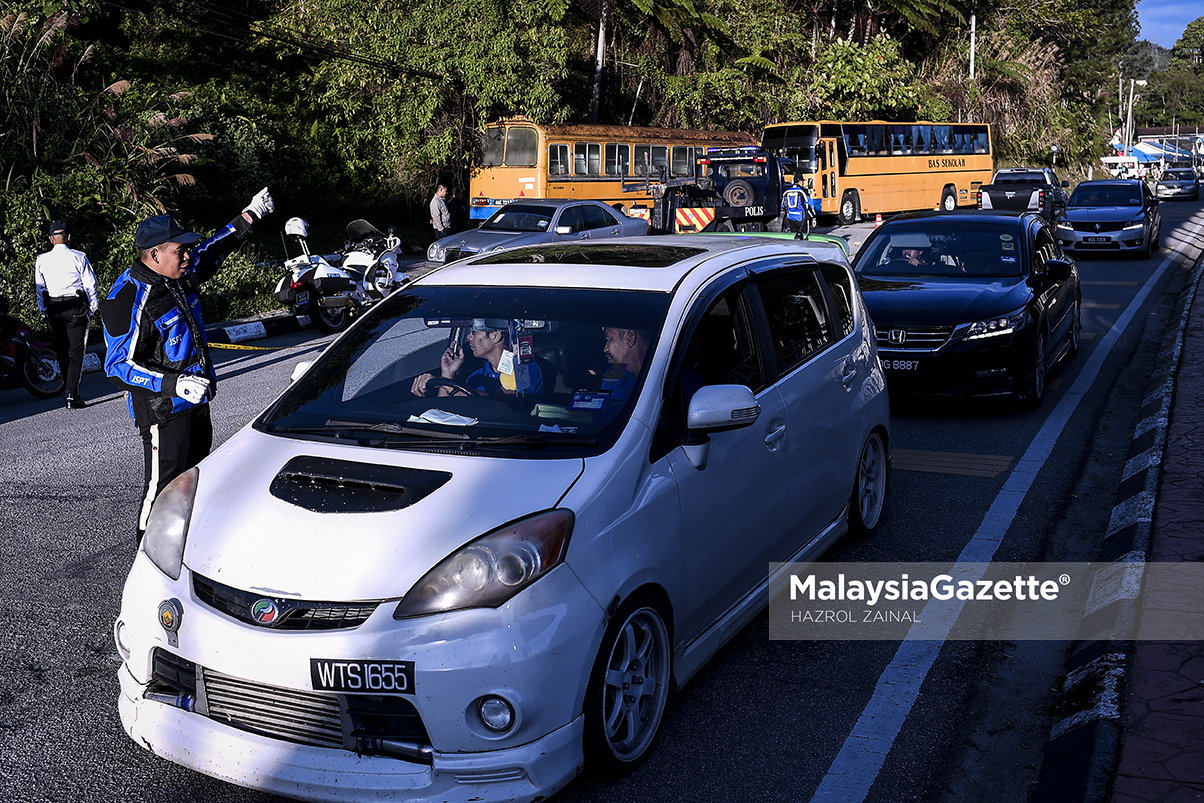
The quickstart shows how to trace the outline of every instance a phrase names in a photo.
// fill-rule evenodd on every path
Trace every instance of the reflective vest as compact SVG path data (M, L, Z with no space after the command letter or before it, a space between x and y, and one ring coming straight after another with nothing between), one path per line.
M798 187L790 187L783 195L783 204L786 209L786 215L787 219L798 222L802 222L805 218L806 212L806 208L809 204L809 199L806 192L802 189Z

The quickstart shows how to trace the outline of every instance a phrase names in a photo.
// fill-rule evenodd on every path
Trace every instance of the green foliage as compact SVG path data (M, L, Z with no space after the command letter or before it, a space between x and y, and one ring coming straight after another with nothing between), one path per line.
M230 255L225 261L221 269L203 286L201 296L203 314L206 321L213 323L246 317L278 306L273 294L275 285L284 271L277 261L267 259L263 253L254 248L248 249L244 248Z
M1176 43L1171 52L1171 66L1187 68L1197 72L1204 70L1204 17L1200 17L1187 24L1183 36Z
M792 110L794 119L887 119L916 120L922 92L916 82L912 66L904 59L898 42L882 33L863 46L850 41L838 40L827 48L813 67L814 93L803 108Z

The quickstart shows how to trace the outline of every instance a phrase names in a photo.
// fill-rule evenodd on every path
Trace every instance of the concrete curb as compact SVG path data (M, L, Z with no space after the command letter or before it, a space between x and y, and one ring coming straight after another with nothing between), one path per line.
M236 344L298 331L311 325L309 316L297 316L285 313L272 315L261 319L225 322L206 328L206 338L210 344ZM103 370L103 363L105 348L103 343L89 349L85 356L82 370L86 373Z
M1178 327L1163 340L1127 455L1122 478L1098 560L1111 564L1098 570L1080 626L1079 634L1067 662L1067 674L1060 696L1071 713L1053 726L1046 744L1039 776L1031 799L1032 803L1106 803L1118 763L1123 729L1120 690L1131 663L1131 640L1112 640L1112 633L1132 633L1146 556L1153 533L1153 518L1167 438L1169 418L1181 358L1187 323L1204 270L1204 261L1197 263L1175 305Z

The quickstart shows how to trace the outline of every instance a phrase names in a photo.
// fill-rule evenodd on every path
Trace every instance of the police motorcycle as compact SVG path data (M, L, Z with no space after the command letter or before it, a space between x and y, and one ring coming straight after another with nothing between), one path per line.
M328 334L340 332L348 326L352 308L351 293L354 282L346 271L332 264L321 255L311 254L307 243L308 225L302 218L294 217L285 223L285 235L299 244L302 254L285 260L286 275L276 284L274 295L278 301L289 306L295 315L309 317L316 328Z
M384 298L410 279L408 275L399 269L399 256L401 252L401 242L392 226L385 235L364 219L356 219L347 225L348 238L341 253L334 260L334 264L347 273L352 282L351 298L354 313L357 314Z

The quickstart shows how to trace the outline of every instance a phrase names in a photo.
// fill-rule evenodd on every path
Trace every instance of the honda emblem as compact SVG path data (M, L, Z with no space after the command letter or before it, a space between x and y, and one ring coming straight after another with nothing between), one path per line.
M900 329L893 329L888 331L888 342L893 345L903 345L906 341L906 330Z

